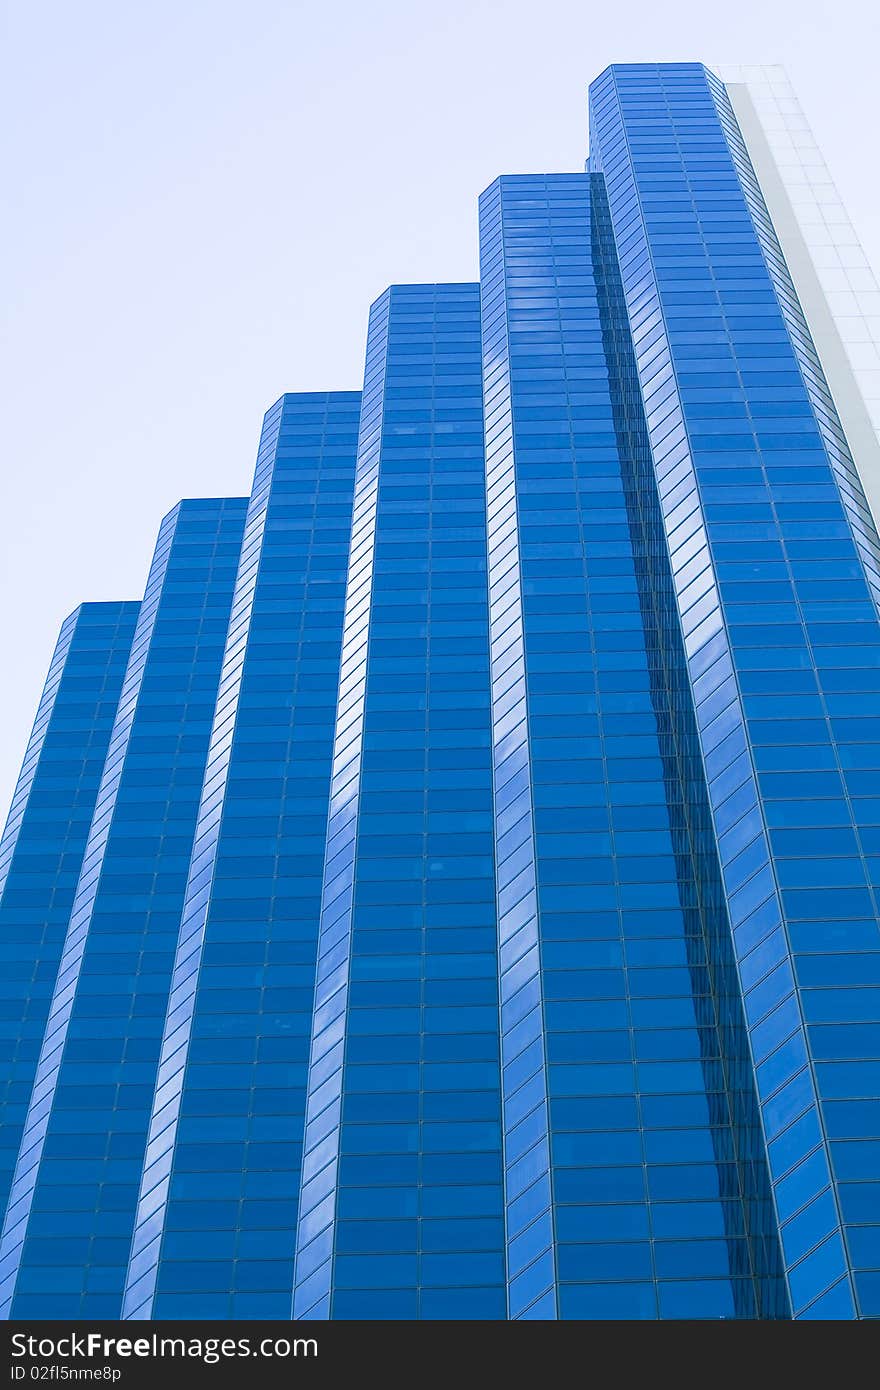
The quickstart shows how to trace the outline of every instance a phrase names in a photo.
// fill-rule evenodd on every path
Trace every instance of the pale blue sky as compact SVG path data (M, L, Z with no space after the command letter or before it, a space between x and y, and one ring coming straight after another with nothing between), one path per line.
M2 80L6 202L3 256L11 308L4 381L0 626L0 819L5 814L59 624L79 600L140 596L159 519L180 497L247 493L262 413L283 390L359 387L368 303L390 282L476 279L476 197L499 172L581 170L586 149L586 86L608 62L658 60L785 64L875 270L880 268L880 195L876 173L878 18L865 0L603 0L437 0L148 0L7 0Z

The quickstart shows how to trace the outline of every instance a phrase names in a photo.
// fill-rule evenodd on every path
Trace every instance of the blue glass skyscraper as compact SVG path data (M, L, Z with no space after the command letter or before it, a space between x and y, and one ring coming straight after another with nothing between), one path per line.
M371 308L363 391L285 395L265 416L251 498L180 503L163 523L142 604L84 604L62 628L0 852L7 1201L0 1252L0 1302L9 1317L401 1319L848 1319L880 1316L880 368L880 298L821 180L802 178L789 136L800 118L778 70L750 70L726 82L698 64L613 66L590 87L591 150L585 172L501 177L479 199L479 283L393 286Z

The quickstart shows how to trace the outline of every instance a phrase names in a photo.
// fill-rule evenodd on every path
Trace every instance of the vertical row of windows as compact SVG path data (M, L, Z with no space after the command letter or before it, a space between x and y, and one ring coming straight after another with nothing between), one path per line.
M237 702L210 891L152 1312L157 1318L289 1318L317 936L359 409L356 392L285 396L269 469L268 493L238 685Z
M478 286L453 285L393 288L388 323L358 824L333 1269L333 1318L496 1318L505 1316L488 684L488 638Z
M84 604L64 623L0 850L0 957L2 964L0 991L0 1054L3 1060L3 1084L0 1114L2 1180L0 1210L5 1208L71 907L138 612L138 603L111 602Z
M343 1094L346 1017L349 997L356 846L363 752L366 673L372 591L390 297L390 289L370 307L358 440L330 788L323 871L307 1087L292 1304L293 1317L322 1318L330 1317Z
M591 230L603 333L611 378L612 401L649 662L648 666L665 776L678 790L668 801L671 841L682 875L694 876L685 911L689 934L700 932L711 993L696 999L697 1016L717 1028L724 1096L718 1103L730 1116L732 1145L742 1193L746 1236L755 1280L755 1313L762 1318L790 1317L744 1013L737 977L730 925L713 828L692 697L646 423L643 411L603 177L595 173L591 178Z
M560 1316L565 1318L755 1316L754 1271L726 1092L725 1070L691 860L677 856L673 831L686 791L669 773L651 678L661 656L644 618L592 260L589 176L502 179L501 205L520 554L529 742L533 795Z
M166 532L161 573L154 573L150 631L137 633L142 649L136 689L126 689L119 709L126 736L112 741L89 849L100 827L99 871L77 930L85 933L63 1051L56 1068L49 1121L33 1191L12 1316L118 1317L174 950L246 507L244 500L181 503Z
M877 961L877 788L880 722L870 716L880 680L880 629L838 483L751 215L703 68L615 69L596 86L593 134L605 174L627 294L690 667L754 1055L794 1316L852 1316L854 1293L862 1315L876 1311L880 1226L864 1224L877 1202L870 1178L878 1073L871 1040L878 1016L868 986Z
M863 487L803 312L726 90L714 75L707 72L707 78L735 168L737 172L779 302L819 430L822 437L870 589L876 602L880 605L880 543Z
M143 1319L151 1316L168 1204L171 1168L178 1136L181 1098L192 1032L194 1006L202 961L206 927L241 686L241 677L263 539L283 402L279 399L264 416L251 492L248 504L220 674L174 958L143 1165L140 1176L137 1207L123 1295L122 1316L126 1319Z
M517 483L511 410L512 397L503 206L505 181L499 179L480 198L480 253L483 350L494 811L506 1237L509 1319L542 1320L558 1316L557 1277L552 1196L544 1003L539 937L532 774L526 713L526 678L522 612L522 568L518 530Z

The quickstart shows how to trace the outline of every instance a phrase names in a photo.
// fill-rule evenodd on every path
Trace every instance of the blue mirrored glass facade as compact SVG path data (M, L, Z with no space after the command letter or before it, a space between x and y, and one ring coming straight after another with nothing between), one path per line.
M4 1078L2 1127L3 1205L5 1209L69 917L138 614L138 603L82 604L62 625L0 848L0 950L3 956L3 1014Z
M501 1318L505 1305L491 757L479 285L394 286L371 315L355 506L363 553L352 546L330 824L328 828L296 1271L295 1315L349 1318Z
M125 1273L174 950L242 534L245 500L183 501L163 521L133 637L68 922L26 1116L0 1244L4 1303L10 1316L116 1316Z
M725 85L699 63L613 66L590 87L591 152L585 172L499 177L479 199L479 282L392 286L370 309L363 391L286 394L266 413L250 498L182 502L164 521L142 603L85 604L63 625L0 851L6 1209L0 1253L4 1316L149 1319L850 1319L880 1315L880 546L859 470Z

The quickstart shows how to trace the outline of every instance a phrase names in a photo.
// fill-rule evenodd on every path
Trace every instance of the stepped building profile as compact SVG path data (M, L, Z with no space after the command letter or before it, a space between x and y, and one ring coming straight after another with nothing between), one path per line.
M390 287L370 309L363 391L286 394L265 414L250 497L181 501L163 520L142 602L83 603L62 626L0 849L3 1084L1 1308L18 1319L857 1319L880 1313L880 295L781 69L746 69L730 82L692 63L611 66L590 87L590 152L585 172L500 177L479 199L479 281Z

